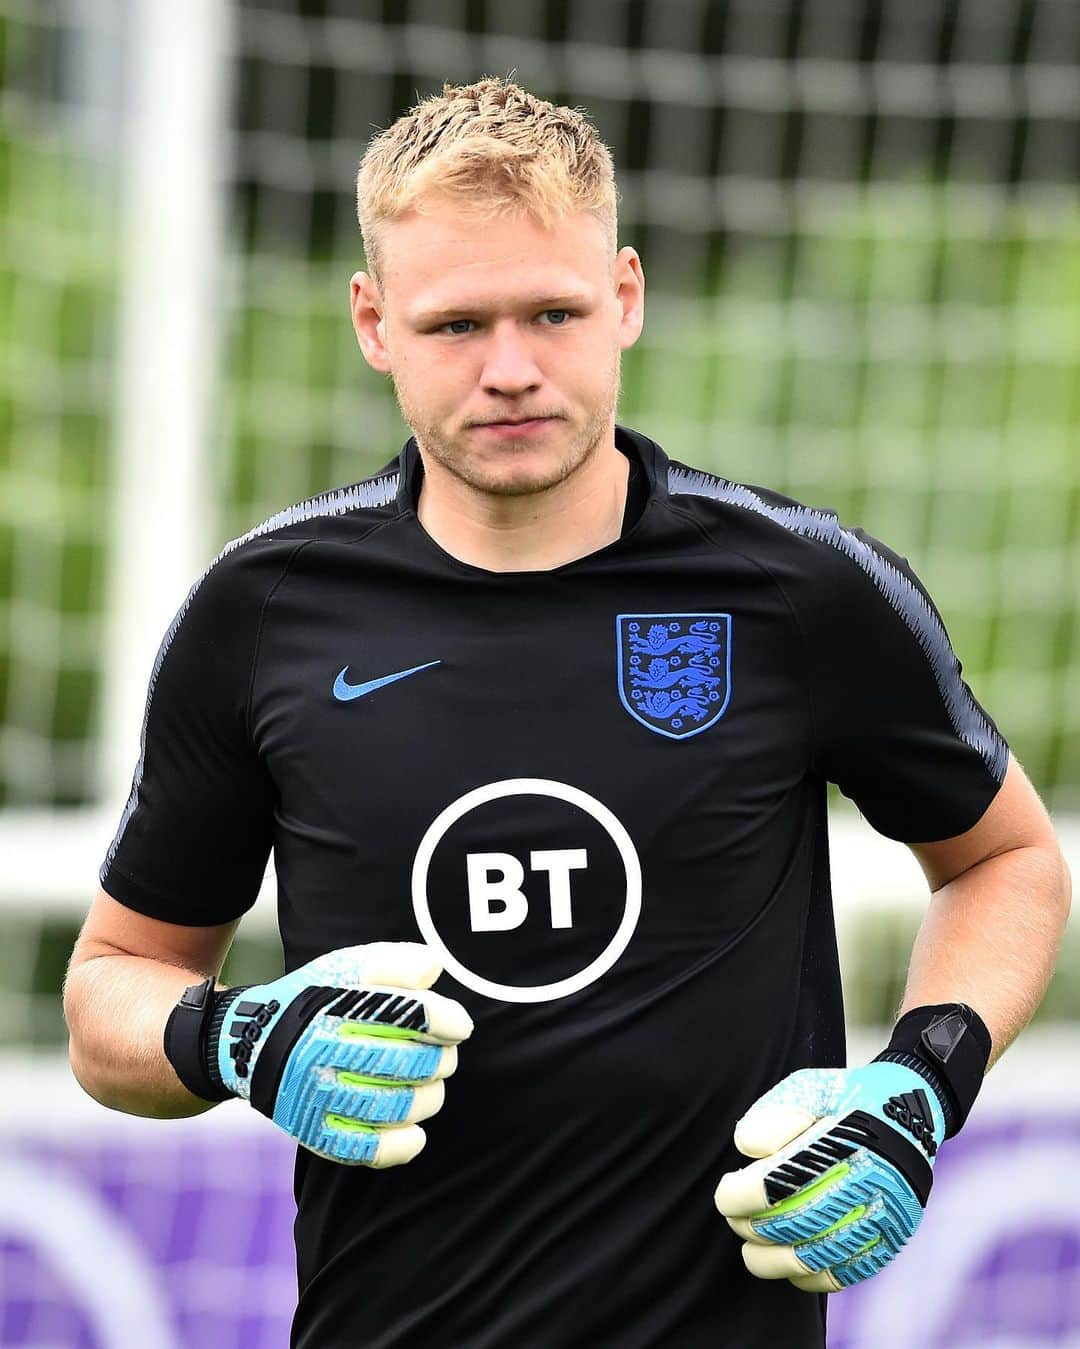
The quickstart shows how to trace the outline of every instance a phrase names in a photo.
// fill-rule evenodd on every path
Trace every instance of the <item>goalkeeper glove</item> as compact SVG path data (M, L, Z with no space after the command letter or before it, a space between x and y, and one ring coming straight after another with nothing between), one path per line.
M989 1033L979 1016L962 1003L915 1008L899 1019L888 1047L871 1064L855 1069L802 1069L789 1075L758 1100L736 1124L734 1142L740 1153L760 1160L722 1177L715 1194L716 1206L743 1241L742 1255L749 1272L763 1279L786 1279L805 1292L835 1292L872 1276L889 1263L918 1227L929 1195L938 1145L960 1129L977 1095L992 1046Z
M427 1141L417 1122L435 1114L443 1106L444 1081L456 1069L457 1043L471 1034L473 1021L459 1003L429 990L442 968L426 946L410 942L358 945L328 953L272 982L215 991L213 978L188 988L166 1022L164 1050L184 1086L206 1101L242 1097L305 1147L325 1158L347 1164L384 1168L412 1160Z

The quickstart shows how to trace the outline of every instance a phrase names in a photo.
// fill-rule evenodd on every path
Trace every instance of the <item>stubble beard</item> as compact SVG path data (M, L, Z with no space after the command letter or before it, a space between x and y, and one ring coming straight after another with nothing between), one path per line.
M573 433L559 455L538 468L523 469L520 473L506 472L506 461L517 452L512 442L496 455L494 466L489 452L486 464L467 444L467 438L476 434L470 429L464 429L456 435L447 433L441 425L425 421L394 386L400 412L425 454L465 485L476 491L503 497L526 496L548 491L568 479L592 457L608 434L617 404L621 371L616 363L606 396L591 408L585 421ZM568 422L558 422L555 429L546 428L537 435L557 435Z

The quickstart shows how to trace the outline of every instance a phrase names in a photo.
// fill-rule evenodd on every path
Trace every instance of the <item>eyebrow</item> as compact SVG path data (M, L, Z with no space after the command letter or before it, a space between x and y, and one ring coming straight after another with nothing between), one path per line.
M420 309L411 315L411 322L418 327L436 326L460 317L486 316L503 307L503 302L488 303L463 301L458 303ZM586 307L593 302L593 297L583 293L565 293L557 295L538 294L524 297L513 303L513 307L538 312L548 309L557 309Z

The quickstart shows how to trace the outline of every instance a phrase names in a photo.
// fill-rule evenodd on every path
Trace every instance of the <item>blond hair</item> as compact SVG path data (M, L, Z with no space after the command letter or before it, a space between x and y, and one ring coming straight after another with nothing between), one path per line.
M378 225L398 218L411 209L424 210L424 195L448 196L478 220L519 211L548 228L561 217L579 211L591 212L603 226L612 255L616 250L617 201L612 154L582 112L542 100L505 78L487 78L463 87L445 84L442 93L422 100L372 140L360 164L357 180L357 211L370 274L379 285L382 256Z

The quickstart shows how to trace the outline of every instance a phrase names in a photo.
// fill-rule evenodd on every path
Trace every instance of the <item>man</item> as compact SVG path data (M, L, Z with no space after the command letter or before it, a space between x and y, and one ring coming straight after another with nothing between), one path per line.
M963 1123L984 1072L1030 1017L1045 988L1069 902L1067 875L1044 811L994 726L966 688L936 612L900 557L822 512L670 462L657 443L615 424L620 355L642 332L644 275L636 252L617 248L611 157L582 117L494 79L426 100L373 142L360 169L358 206L370 270L352 278L352 321L368 364L391 377L412 436L393 465L365 482L286 510L227 549L196 586L166 637L153 674L136 780L66 983L73 1070L90 1093L115 1109L184 1116L238 1094L297 1139L299 1298L292 1343L306 1347L821 1346L826 1292L873 1275L918 1225L938 1146ZM880 831L912 844L935 892L914 953L902 1018L880 1061L845 1071L842 1005L829 896L825 784L835 780ZM227 992L214 982L240 916L253 902L273 846L287 976Z

